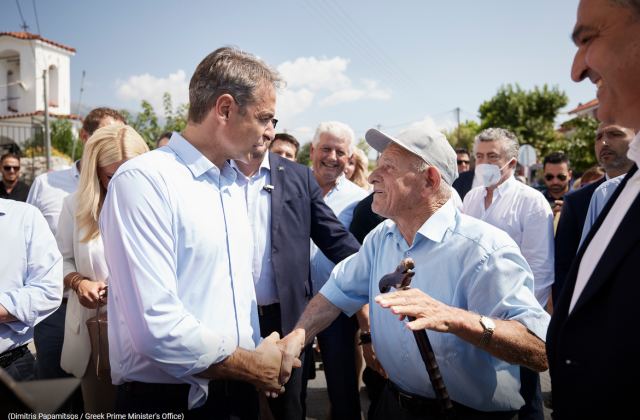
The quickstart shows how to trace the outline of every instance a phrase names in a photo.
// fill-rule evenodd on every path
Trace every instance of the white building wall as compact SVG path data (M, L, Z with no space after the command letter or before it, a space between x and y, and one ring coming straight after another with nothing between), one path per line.
M60 114L70 114L70 57L74 53L40 41L18 39L8 36L1 36L0 41L0 58L10 51L16 51L20 57L20 78L26 89L20 87L16 90L20 93L20 98L17 103L19 113L28 113L36 111L44 111L43 88L43 70L49 68L52 64L58 68L58 107L50 107L50 112ZM0 86L6 85L6 60L0 59ZM0 106L0 115L12 114L7 110L6 101L1 101ZM6 98L6 88L0 88L0 98Z

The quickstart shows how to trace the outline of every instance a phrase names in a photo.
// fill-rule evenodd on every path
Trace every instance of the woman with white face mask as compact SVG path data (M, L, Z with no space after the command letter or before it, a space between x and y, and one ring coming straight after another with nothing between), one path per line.
M463 212L495 226L508 233L520 248L532 271L534 282L530 284L538 301L542 307L546 306L554 279L553 215L551 209L542 193L516 180L514 174L517 163L518 141L515 135L507 130L499 128L490 128L481 132L475 139L474 150L476 161L475 175L482 185L473 189L464 197ZM519 414L530 419L543 416L539 374L522 367L521 372L521 394L525 402Z

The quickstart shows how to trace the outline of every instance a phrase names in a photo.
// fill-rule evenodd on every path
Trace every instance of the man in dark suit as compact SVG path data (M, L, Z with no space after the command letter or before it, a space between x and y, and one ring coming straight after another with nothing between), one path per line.
M238 170L238 182L245 187L249 214L254 232L254 279L260 322L261 336L266 337L275 330L283 337L291 331L313 293L309 277L310 267L310 238L334 264L359 250L359 244L336 217L332 210L326 205L316 179L309 168L268 152L268 140L264 146L257 147L250 163L234 162ZM285 393L269 402L274 419L304 419L304 403L301 399L302 385L302 369L295 369L285 388Z
M598 180L564 196L562 209L555 236L555 281L552 287L552 294L554 301L557 300L572 262L577 252L591 197L596 188L605 181L605 178ZM606 179L610 179L627 173L634 163L626 155L630 144L635 135L635 130L614 124L601 123L596 131L595 148L596 158L606 173Z
M637 417L637 383L640 373L636 332L637 308L640 297L638 266L640 259L640 173L634 165L607 204L586 237L572 265L557 303L547 334L547 351L551 377L554 419ZM572 77L576 82L588 78L597 86L599 99L598 118L604 122L640 129L640 45L640 4L636 1L580 0L573 39L578 48L572 67ZM636 163L640 162L640 136L636 135L629 147L628 157Z
M458 193L461 199L464 200L465 195L473 188L473 184L475 173L474 169L459 174L458 178L454 181L452 186Z

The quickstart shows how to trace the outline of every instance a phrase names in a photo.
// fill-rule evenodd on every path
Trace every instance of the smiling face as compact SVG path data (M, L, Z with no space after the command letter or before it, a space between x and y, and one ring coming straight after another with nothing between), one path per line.
M382 216L397 221L407 214L412 214L415 207L422 205L422 193L426 184L424 173L417 172L416 167L419 162L416 156L394 144L387 147L379 158L377 167L369 177L369 181L373 186L374 195L372 205L372 210Z
M635 135L633 131L627 128L612 124L600 124L596 132L595 151L596 157L599 163L611 177L611 172L616 172L622 170L623 174L632 165L632 161L628 159L627 154L629 146Z
M599 101L598 118L603 122L620 124L638 129L640 125L640 45L640 14L635 12L631 7L616 5L610 0L581 0L578 9L577 20L572 37L578 49L575 56L571 72L572 79L577 82L587 78L597 86L597 96Z
M312 145L310 149L310 157L315 177L318 183L323 190L325 194L335 185L338 178L343 174L349 158L349 141L344 139L339 138L329 133L322 133L316 145Z

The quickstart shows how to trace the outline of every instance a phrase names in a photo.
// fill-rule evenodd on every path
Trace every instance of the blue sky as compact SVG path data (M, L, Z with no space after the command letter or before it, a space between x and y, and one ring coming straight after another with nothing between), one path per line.
M476 118L479 105L494 95L501 85L515 82L528 89L545 83L563 89L569 97L568 110L595 97L595 88L589 83L575 84L570 79L570 67L575 49L570 40L578 0L548 0L526 1L502 0L467 1L289 0L183 1L155 0L70 1L18 0L30 32L38 33L33 5L35 1L41 36L78 49L72 60L71 101L78 102L82 70L86 71L82 104L89 106L107 106L137 110L141 99L146 99L159 108L162 92L169 91L177 102L186 102L188 81L195 67L206 54L223 45L234 45L257 55L279 70L287 82L287 88L279 93L277 111L280 126L307 142L319 121L340 120L351 125L360 138L368 128L378 126L393 134L415 122L430 120L439 127L450 127L454 122L453 108L460 107L463 120ZM15 0L0 0L0 31L19 31L21 22Z

